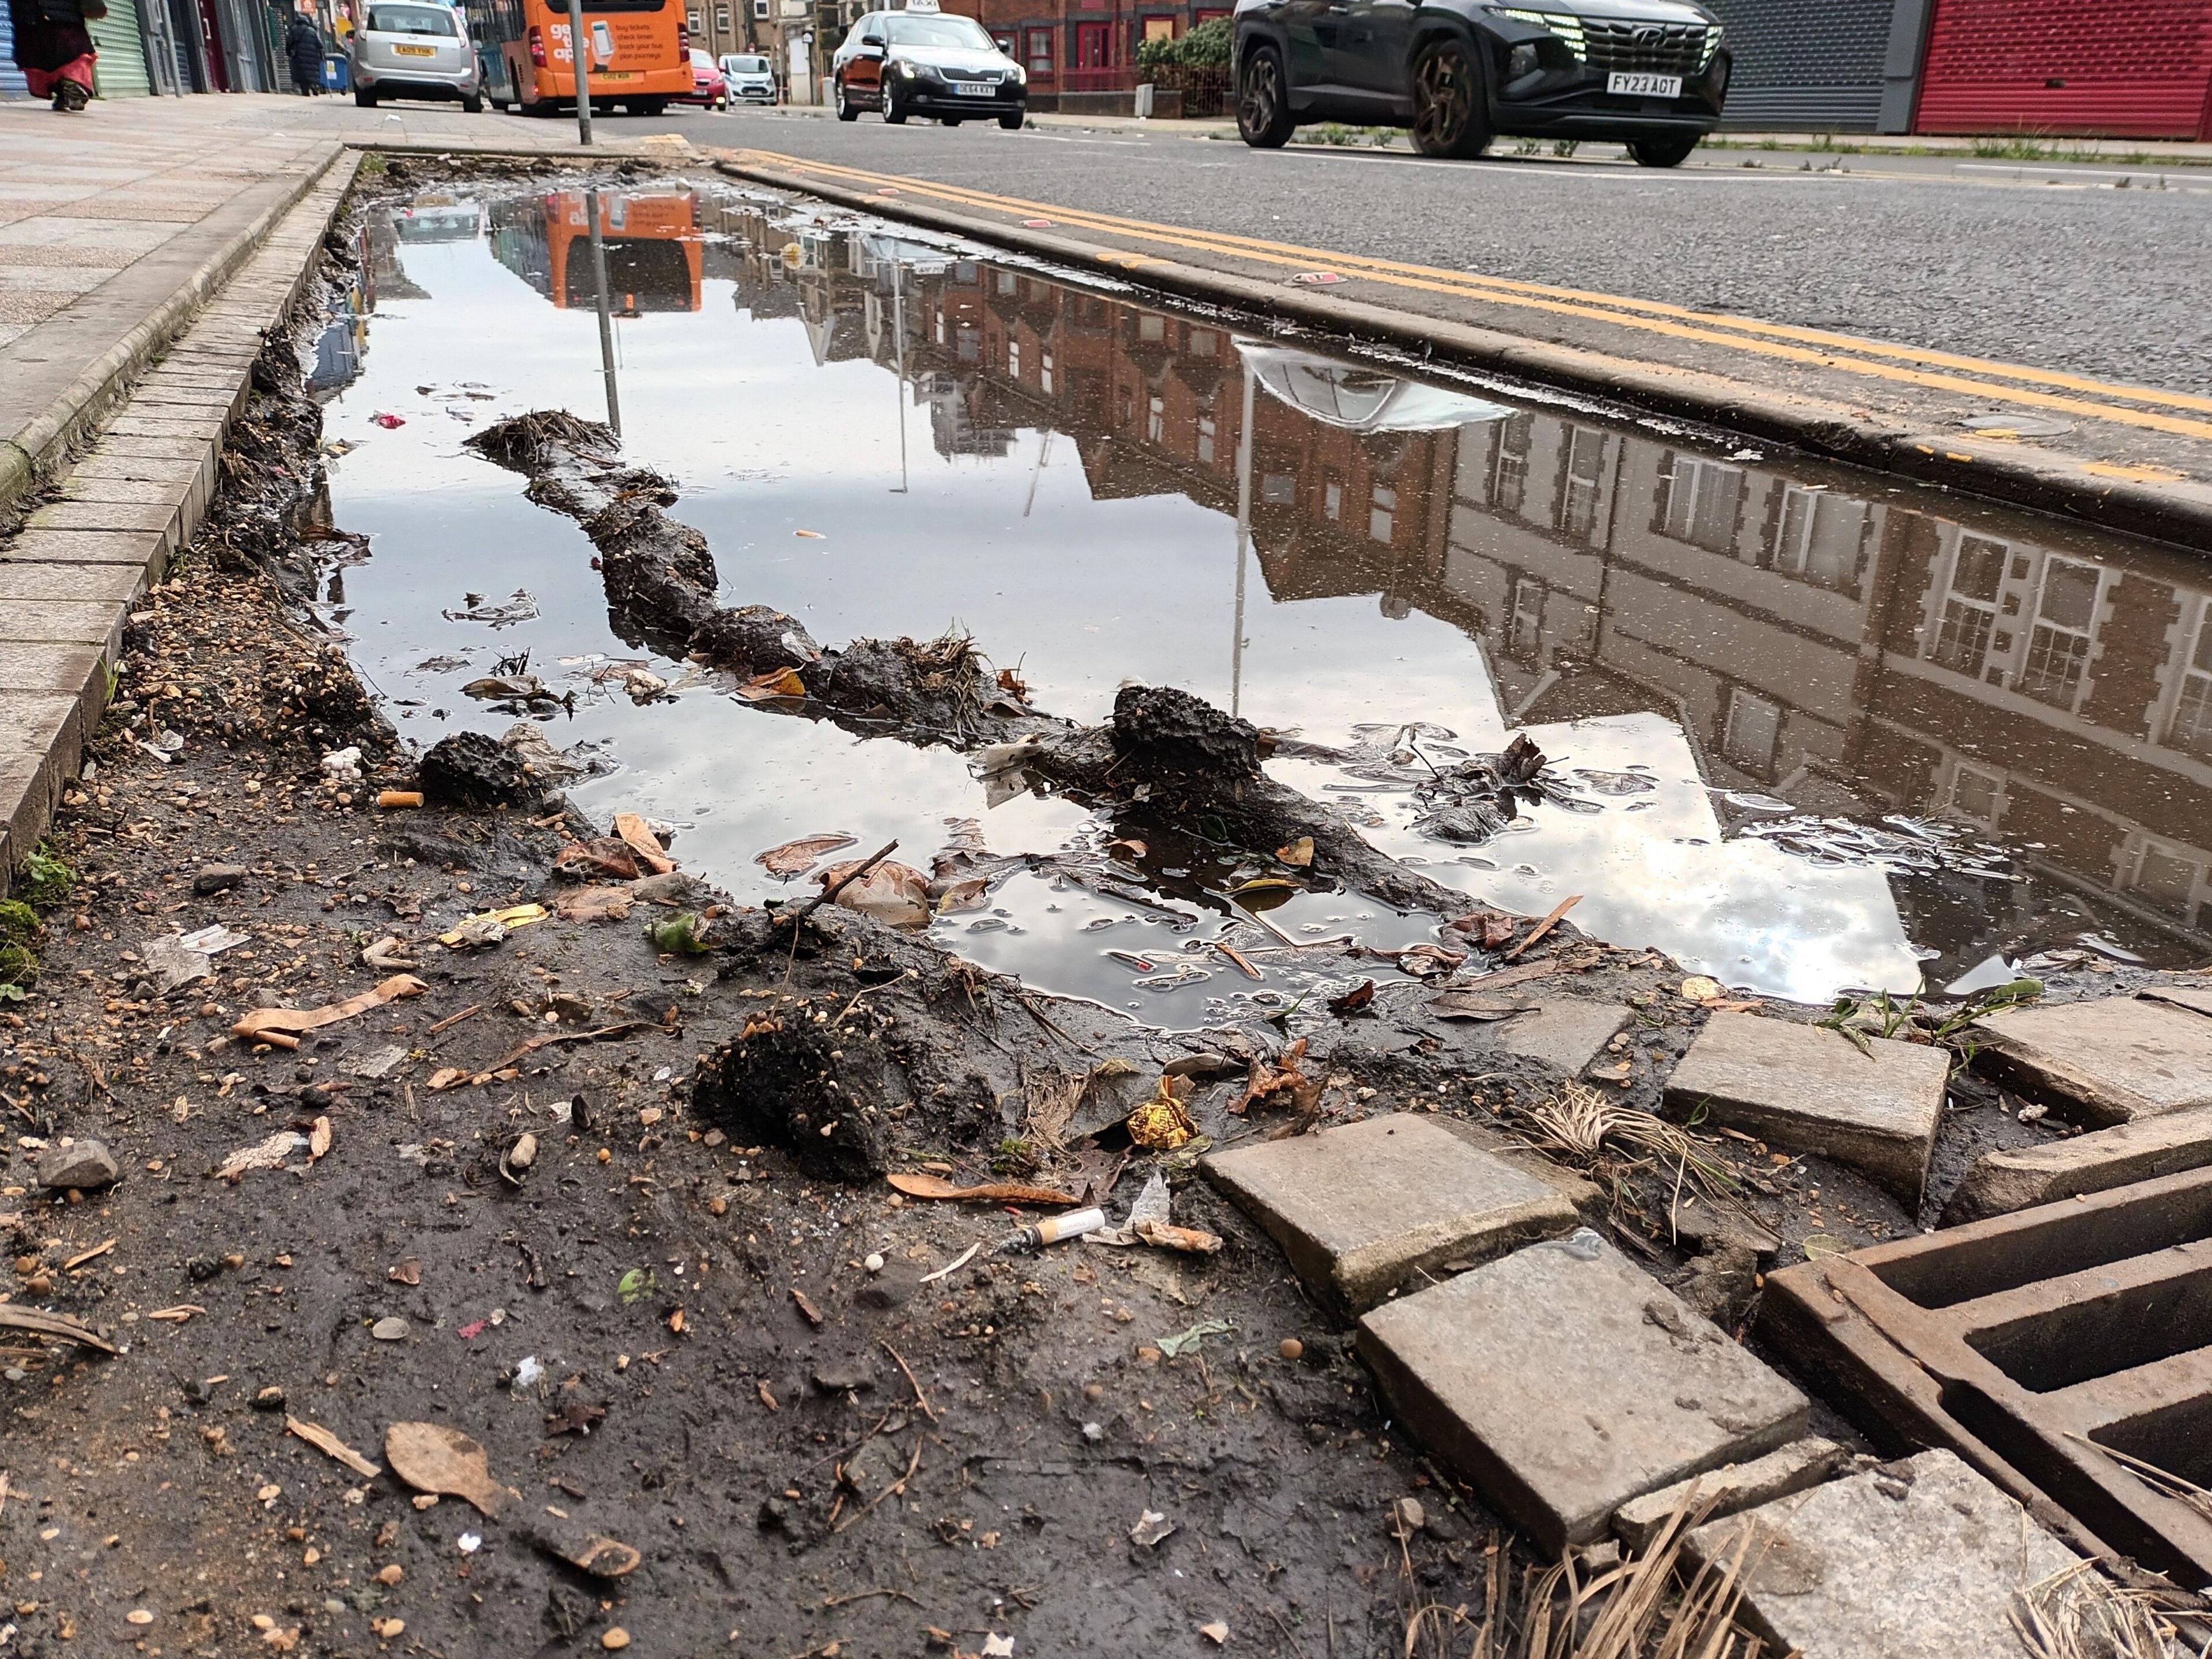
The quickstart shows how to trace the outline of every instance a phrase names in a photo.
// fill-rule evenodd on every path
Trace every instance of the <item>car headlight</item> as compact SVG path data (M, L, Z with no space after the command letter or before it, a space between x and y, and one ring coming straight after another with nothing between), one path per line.
M1494 15L1547 30L1562 40L1577 59L1586 61L1585 40L1580 19L1573 15L1539 10L1492 7Z
M917 67L911 60L894 60L892 66L893 72L901 78L908 79L915 78L920 72Z
M1026 70L1020 64L1017 64L1011 66L1005 79L1016 85L1025 85L1027 77Z

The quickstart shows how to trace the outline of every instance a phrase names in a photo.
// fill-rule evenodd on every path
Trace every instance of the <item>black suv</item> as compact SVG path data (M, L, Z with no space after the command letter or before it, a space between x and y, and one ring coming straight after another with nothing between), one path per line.
M1471 0L1241 0L1235 13L1237 126L1247 144L1279 148L1301 121L1328 120L1411 127L1418 149L1433 157L1474 157L1498 135L1622 141L1641 165L1676 166L1720 119L1731 65L1717 17L1689 0L1542 0L1539 5L1507 7Z

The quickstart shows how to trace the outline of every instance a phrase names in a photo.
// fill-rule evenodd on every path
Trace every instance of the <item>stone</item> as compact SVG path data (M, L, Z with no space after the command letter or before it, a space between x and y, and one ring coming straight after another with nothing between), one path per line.
M1808 1659L2019 1659L2022 1650L2008 1618L2014 1593L2075 1564L2076 1557L2032 1519L2018 1504L1947 1450L1930 1450L1894 1465L1815 1487L1695 1529L1685 1543L1691 1567L1733 1559L1747 1529L1753 1534L1745 1557L1747 1592L1737 1620L1780 1653L1797 1650Z
M2102 1127L2212 1103L2212 999L2203 1006L2191 1006L2180 991L2004 1010L1975 1021L1975 1067L1999 1081L2047 1102L2066 1116Z
M1395 1416L1553 1555L1603 1536L1621 1504L1704 1471L1759 1457L1803 1434L1810 1409L1800 1392L1587 1230L1571 1239L1540 1243L1365 1314L1357 1340Z
M196 896L205 896L222 891L235 885L245 878L248 872L242 866L218 863L211 863L202 866L193 880L193 890Z
M1621 1506L1613 1518L1613 1533L1631 1552L1647 1549L1694 1487L1698 1504L1712 1505L1705 1518L1708 1523L1806 1490L1828 1480L1851 1461L1848 1449L1816 1436L1800 1440L1743 1464L1727 1466L1638 1498Z
M1273 1237L1312 1295L1330 1306L1354 1315L1381 1301L1414 1271L1456 1260L1481 1261L1577 1225L1577 1211L1557 1190L1463 1141L1426 1116L1399 1113L1282 1140L1236 1147L1205 1158L1204 1173Z
M393 1043L381 1046L355 1057L344 1064L343 1069L350 1075L366 1080L379 1081L386 1079L406 1059L410 1051L404 1044Z
M1815 1152L1857 1169L1916 1206L1923 1188L1939 1123L1951 1060L1948 1049L1869 1036L1865 1051L1838 1032L1738 1012L1713 1014L1667 1083L1665 1105L1678 1116L1703 1112L1705 1121L1753 1134L1790 1151Z
M1979 1158L1947 1202L1941 1221L1945 1227L2212 1165L2212 1107L2185 1109L2029 1147L1992 1152Z
M95 1139L79 1139L47 1147L40 1156L35 1168L40 1184L52 1190L93 1190L112 1186L120 1177L118 1163L102 1143Z
M1607 1046L1629 1020L1628 1010L1619 1005L1565 996L1541 996L1525 1000L1535 1002L1534 1007L1498 1022L1441 1022L1443 1039L1455 1047L1472 1051L1496 1051L1549 1065L1571 1077L1578 1077L1606 1052Z
M1691 1310L1727 1331L1735 1332L1747 1321L1758 1298L1759 1261L1758 1252L1747 1244L1731 1239L1718 1239L1692 1261L1687 1275L1675 1286L1678 1294Z
M521 760L489 735L477 732L460 732L440 739L423 757L418 769L423 794L434 805L482 808L504 805L526 805L538 799L544 786L526 773Z
M1612 1197L1605 1188L1513 1137L1484 1125L1453 1115L1440 1114L1431 1120L1462 1140L1553 1188L1575 1208L1588 1225L1602 1226L1612 1208Z

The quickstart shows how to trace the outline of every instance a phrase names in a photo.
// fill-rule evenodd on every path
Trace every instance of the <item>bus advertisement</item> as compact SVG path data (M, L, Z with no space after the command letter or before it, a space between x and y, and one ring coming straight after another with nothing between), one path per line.
M616 315L633 318L656 312L696 312L701 307L704 257L697 197L690 191L600 191L599 215L611 309ZM497 202L491 210L491 241L495 257L558 308L590 307L598 301L591 261L589 198L582 190L566 190Z
M672 99L694 91L686 18L680 0L588 0L583 10L589 88L594 109L619 107L632 114L659 115ZM527 115L551 115L576 101L570 21L565 3L550 5L547 0L465 0L464 9L480 53L485 96L502 111L513 107Z

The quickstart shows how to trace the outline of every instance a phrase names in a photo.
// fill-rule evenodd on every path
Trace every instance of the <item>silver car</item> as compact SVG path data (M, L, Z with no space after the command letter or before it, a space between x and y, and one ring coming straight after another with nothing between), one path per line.
M434 0L368 0L350 46L350 73L356 104L373 108L384 98L459 100L468 113L478 113L483 106L479 66L459 12Z
M719 66L726 79L729 100L775 104L777 100L777 88L769 58L759 54L725 54L719 59Z

